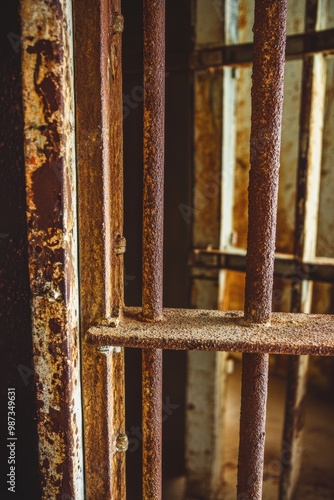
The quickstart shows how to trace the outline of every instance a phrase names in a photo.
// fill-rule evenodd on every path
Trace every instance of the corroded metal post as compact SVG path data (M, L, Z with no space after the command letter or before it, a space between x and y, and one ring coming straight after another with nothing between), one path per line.
M280 154L281 125L283 104L284 65L285 61L287 0L257 0L255 6L253 61L252 114L250 157L251 165L249 188L249 212L245 302L245 320L250 323L265 323L270 321L272 298L276 227L277 202ZM238 498L260 499L262 495L262 486L268 371L268 354L243 354L242 385L238 479Z
M162 316L163 262L163 225L164 171L164 136L165 102L165 4L164 0L146 1L144 3L144 184L143 229L143 317L159 321Z
M82 410L80 373L79 307L78 278L75 134L72 38L72 3L68 0L57 0L50 2L39 0L22 0L21 5L22 35L22 75L27 207L33 348L36 375L37 413L41 491L41 499L71 498L77 500L84 498L83 463Z
M125 249L123 234L123 146L122 123L122 41L123 19L121 12L121 0L73 0L75 56L76 125L78 188L80 290L82 349L83 407L85 446L85 498L92 500L104 498L122 500L126 497L124 447L118 445L125 433L124 350L103 346L93 350L86 340L88 327L97 322L116 325L123 306L123 253Z
M158 321L162 319L163 270L163 206L164 174L164 124L165 102L165 0L144 0L144 176L143 229L143 277L142 316L145 321ZM144 500L161 499L161 471L162 467L161 448L162 416L162 350L145 349L142 354L143 386L143 496Z

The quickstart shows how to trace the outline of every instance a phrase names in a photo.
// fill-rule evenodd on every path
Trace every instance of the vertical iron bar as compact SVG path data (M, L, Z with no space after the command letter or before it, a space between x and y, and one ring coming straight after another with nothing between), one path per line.
M158 321L162 319L163 273L163 212L164 190L164 125L165 103L165 0L144 0L144 180L143 203L143 290L142 295L143 319L147 321ZM162 430L162 350L146 349L142 351L142 367L143 379L142 383L143 454L143 500L156 500L161 499L162 493L161 476L162 472L161 440Z
M160 320L162 316L163 267L163 211L164 189L164 125L165 103L165 0L144 0L144 179L143 230L143 317L152 320Z
M142 407L143 447L143 500L159 500L162 496L162 483L161 479L162 463L162 350L148 349L143 349L142 354L142 369L143 377L142 382L143 386L142 393L143 400Z
M272 297L277 206L281 129L283 102L284 68L285 58L287 0L257 0L255 6L252 89L252 116L250 150L251 168L249 186L249 207L245 302L245 320L251 323L265 323L270 321ZM238 498L247 498L258 499L262 498L262 485L268 373L269 355L253 354L243 354L242 389L238 475Z

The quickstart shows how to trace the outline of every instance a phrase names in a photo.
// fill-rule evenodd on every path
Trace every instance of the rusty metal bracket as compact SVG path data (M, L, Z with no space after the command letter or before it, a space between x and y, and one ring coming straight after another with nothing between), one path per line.
M117 328L100 325L91 327L87 334L87 341L93 346L117 346L139 348L170 349L175 350L203 350L237 352L283 354L306 354L326 356L334 356L334 315L322 315L287 313L272 313L270 324L252 324L245 322L241 311L234 311L226 312L214 310L174 309L164 309L164 321L153 323L146 322L139 320L141 308L125 308L123 319Z

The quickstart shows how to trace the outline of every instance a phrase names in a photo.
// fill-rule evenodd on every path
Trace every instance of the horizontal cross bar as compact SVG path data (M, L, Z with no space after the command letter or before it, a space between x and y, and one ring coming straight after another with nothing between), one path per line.
M203 70L210 67L217 67L230 66L235 67L252 64L253 54L253 43L240 44L200 48L192 52L185 50L170 51L167 55L167 74L178 72L186 71L190 68L194 70ZM287 37L286 54L286 59L288 60L301 58L305 55L311 55L317 53L329 54L334 52L334 29L327 30L304 34L291 35ZM142 71L142 65L141 54L134 51L124 60L124 74L140 74Z
M245 323L242 311L232 311L226 312L214 310L179 309L164 309L164 321L147 323L140 320L141 308L125 308L123 318L117 327L99 325L91 327L88 332L88 342L97 346L117 346L139 348L146 348L180 350L199 350L300 355L304 354L324 356L334 356L334 315L315 315L287 313L272 313L271 325Z
M229 45L221 47L204 48L194 52L191 58L191 67L197 70L212 67L232 66L236 67L251 64L253 59L253 43L247 43L245 44ZM310 55L318 53L329 54L334 52L334 29L330 29L322 31L304 34L292 35L287 37L286 50L286 59L288 60L301 58L306 55Z
M275 261L274 276L290 280L308 280L332 283L334 282L334 259L328 258L318 258L313 262L297 262L293 255L287 254L275 254ZM242 251L238 249L229 251L198 249L191 250L189 261L190 267L196 268L215 269L222 269L242 272L246 272L246 251Z

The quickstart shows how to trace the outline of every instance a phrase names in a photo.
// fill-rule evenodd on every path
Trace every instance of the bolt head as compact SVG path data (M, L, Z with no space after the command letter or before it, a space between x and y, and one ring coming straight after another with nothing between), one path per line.
M116 447L117 451L122 452L126 452L128 448L128 438L126 434L119 434L116 439Z
M113 23L113 32L116 33L122 33L124 29L124 18L121 14L117 13L115 16Z

